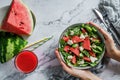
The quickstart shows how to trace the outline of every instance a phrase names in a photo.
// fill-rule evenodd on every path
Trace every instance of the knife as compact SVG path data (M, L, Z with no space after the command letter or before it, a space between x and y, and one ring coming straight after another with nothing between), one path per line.
M120 35L118 35L117 33L115 34L116 31L114 33L113 30L111 28L109 28L109 26L107 24L104 19L103 16L100 11L98 11L97 9L93 9L94 12L95 12L95 13L99 18L101 20L105 27L105 26L108 32L110 32L112 34L113 38L117 44L120 46L120 42L118 38ZM111 23L110 25L112 25L112 27L114 27ZM117 36L119 36L117 37ZM117 35L117 36L116 35Z

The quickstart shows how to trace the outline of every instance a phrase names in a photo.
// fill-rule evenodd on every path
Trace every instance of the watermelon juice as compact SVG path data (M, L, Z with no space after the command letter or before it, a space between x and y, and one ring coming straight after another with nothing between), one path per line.
M15 64L17 69L24 73L29 73L33 71L34 71L37 66L38 62L37 56L32 52L27 50L20 52L15 59Z

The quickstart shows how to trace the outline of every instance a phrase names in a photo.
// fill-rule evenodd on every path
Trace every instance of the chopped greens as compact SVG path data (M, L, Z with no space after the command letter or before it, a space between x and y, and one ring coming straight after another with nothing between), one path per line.
M103 54L104 50L104 46L105 46L103 41L101 37L96 28L88 24L76 24L78 25L74 25L67 29L63 34L63 35L60 40L59 51L61 54L64 60L67 64L71 66L71 65L77 67L84 67L89 66L93 67L97 65L100 58Z

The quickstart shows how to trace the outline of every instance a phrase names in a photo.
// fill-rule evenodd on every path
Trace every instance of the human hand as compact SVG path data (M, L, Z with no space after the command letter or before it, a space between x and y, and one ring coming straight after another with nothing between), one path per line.
M62 60L58 51L58 48L57 50L56 48L55 53L58 59L64 70L73 76L77 77L83 80L102 80L93 74L88 70L80 70L67 66Z
M114 41L111 36L111 35L108 34L104 29L100 28L101 27L92 22L88 22L88 24L92 25L102 33L105 39L105 45L107 53L106 54L108 57L113 58L117 49L116 49Z

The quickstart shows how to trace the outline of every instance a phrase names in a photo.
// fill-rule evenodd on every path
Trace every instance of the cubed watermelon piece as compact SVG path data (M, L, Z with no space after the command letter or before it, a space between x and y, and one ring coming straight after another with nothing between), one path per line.
M83 57L84 60L88 62L91 62L91 59L88 57Z
M74 53L75 55L80 56L79 54L80 54L79 48L78 47L74 48L72 47L71 46L70 51Z
M80 29L82 30L82 33L86 33L87 32L84 28Z
M83 42L83 48L87 50L91 50L90 45L90 41L89 37L86 37Z
M78 43L83 41L83 39L81 39L81 38L77 36L73 36L72 39L73 43Z
M70 50L70 46L65 46L64 49L65 52L68 52Z
M96 55L93 51L89 51L90 55L90 56L95 57L96 57Z
M67 36L63 36L63 40L67 42L69 39L69 37Z
M77 60L76 61L76 56L73 56L71 61L72 61L73 64L76 64Z
M22 1L23 0L12 0L12 2L10 6L10 8L8 12L6 17L3 22L2 29L8 31L8 32L12 32L20 35L30 35L32 32L34 24L32 23L34 23L31 12L30 11L27 7Z

